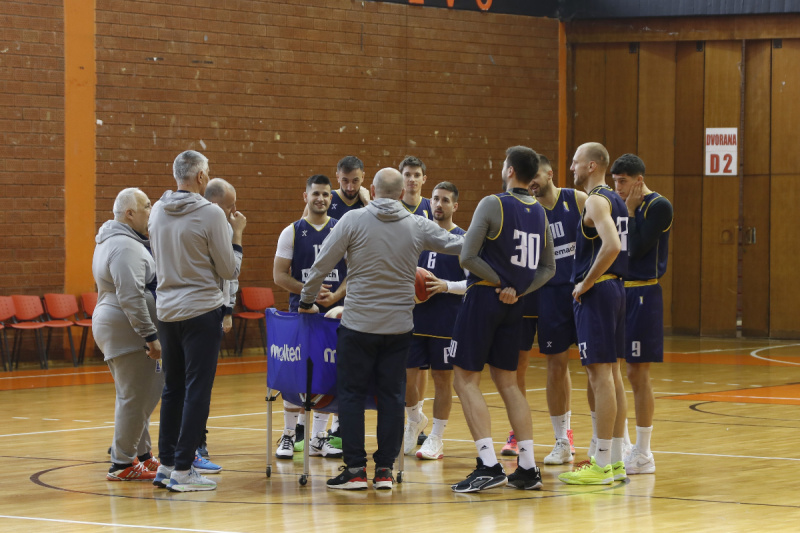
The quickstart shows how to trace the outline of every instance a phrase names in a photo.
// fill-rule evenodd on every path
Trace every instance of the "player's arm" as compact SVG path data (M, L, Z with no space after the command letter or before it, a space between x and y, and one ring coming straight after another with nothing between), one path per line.
M574 287L573 296L579 302L581 295L591 289L598 278L608 270L621 251L621 244L617 230L611 214L609 202L603 197L596 195L592 195L586 200L584 221L593 224L602 243L595 260L585 278Z
M673 217L672 205L666 198L660 197L655 200L648 206L646 215L642 223L638 224L634 216L629 216L628 229L629 256L634 259L640 259L655 246L663 232L671 226Z
M533 281L528 288L520 297L524 296L538 289L549 281L556 274L556 263L552 236L549 228L549 224L546 224L545 245L543 248Z
M291 275L291 266L292 260L283 257L275 256L273 267L273 277L276 284L282 288L293 294L300 294L303 288L303 283L295 279Z
M477 207L468 231L465 236L464 245L461 252L460 259L461 266L487 282L499 285L500 281L499 275L478 255L487 236L495 238L501 229L502 213L502 208L498 199L492 195L481 200Z

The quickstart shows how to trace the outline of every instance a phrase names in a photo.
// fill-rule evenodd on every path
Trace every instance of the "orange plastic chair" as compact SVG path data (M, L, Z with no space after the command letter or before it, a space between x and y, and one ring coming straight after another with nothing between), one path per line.
M41 368L48 368L46 351L44 345L42 330L46 327L42 316L44 313L40 298L36 296L12 295L13 304L15 309L15 321L8 325L15 330L14 343L11 359L11 364L14 368L18 368L19 359L21 348L22 340L21 331L33 331Z
M274 294L270 288L254 287L243 287L241 290L241 304L245 311L232 315L239 320L235 338L237 355L241 357L246 336L247 323L251 320L259 320L262 343L265 355L267 355L266 342L265 309L274 306Z
M86 348L88 336L88 332L92 326L92 318L97 302L98 296L98 292L93 292L89 293L81 293L81 302L83 309L84 318L77 320L75 324L82 328L82 333L79 351L79 364L83 364Z
M11 354L8 349L6 324L10 324L15 314L15 309L13 303L13 299L9 296L0 296L0 331L2 331L2 343L0 346L0 352L2 352L3 369L11 371ZM8 358L8 366L5 364Z
M76 325L77 315L79 311L76 297L71 294L63 294L49 293L44 295L45 306L47 315L49 319L45 324L48 329L48 333L46 353L49 352L51 337L53 329L66 329L69 341L73 365L78 366L71 330L72 326Z

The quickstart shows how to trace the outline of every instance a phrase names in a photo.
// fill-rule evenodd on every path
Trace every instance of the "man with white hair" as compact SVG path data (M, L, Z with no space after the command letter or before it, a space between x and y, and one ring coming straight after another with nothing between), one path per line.
M461 250L463 237L449 232L428 219L412 215L400 202L404 192L402 175L395 169L385 168L376 173L371 189L374 200L365 207L346 213L328 235L310 270L300 296L299 312L317 312L315 301L324 279L346 254L348 259L347 297L345 301L341 324L337 331L337 390L344 463L341 475L327 481L327 487L333 489L363 489L367 487L364 413L366 395L373 386L377 399L378 424L377 429L378 449L373 456L375 466L374 489L391 489L393 484L392 468L401 446L404 418L406 363L413 330L414 285L418 257L424 249L456 256Z
M148 250L147 226L151 208L149 199L140 189L128 188L119 193L113 207L114 219L105 222L98 231L92 265L92 272L98 288L98 301L93 316L93 335L104 356L114 379L116 394L114 435L111 450L111 465L106 478L113 481L153 480L160 462L152 455L149 429L149 419L160 398L164 383L163 374L159 372L161 349L155 325L155 297L145 286L155 277L155 264Z
M209 414L210 400L222 334L223 306L223 281L238 278L242 257L242 235L246 222L245 216L236 211L228 218L222 209L202 197L209 180L208 158L190 149L178 155L173 163L173 174L178 187L178 191L167 191L153 207L149 228L158 281L157 294L157 325L163 346L165 385L162 397L159 442L161 463L153 484L178 492L214 490L217 484L199 474L192 465ZM229 225L234 231L231 239Z

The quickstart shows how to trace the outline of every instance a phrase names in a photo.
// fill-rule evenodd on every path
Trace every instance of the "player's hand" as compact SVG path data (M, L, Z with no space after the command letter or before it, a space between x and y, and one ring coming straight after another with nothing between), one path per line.
M447 282L438 278L432 273L429 272L427 275L428 280L426 284L427 291L429 296L432 296L439 293L446 293L448 288Z
M329 290L331 285L327 284L323 284L316 298L316 302L325 307L329 307L338 300L335 293Z
M625 201L629 216L634 216L636 210L642 202L644 197L643 190L643 182L637 182L632 185L628 195Z
M229 222L235 233L241 234L244 230L247 222L246 217L239 211L237 211L232 213L229 219Z
M370 193L368 189L362 186L361 186L358 191L358 195L361 201L364 205L367 205L370 201Z
M572 293L572 295L576 302L581 303L581 296L587 292L593 287L594 283L589 283L585 280L576 284Z
M150 342L146 342L145 350L148 357L155 360L160 359L162 350L160 342L157 338L155 341Z
M324 316L327 318L340 319L342 316L344 308L343 306L337 306L328 310Z
M222 329L224 333L228 333L232 328L232 315L225 315L223 318L222 325Z
M300 308L298 309L299 313L301 313L314 314L319 313L319 309L317 305L313 304L311 308L307 309Z
M519 299L516 295L516 290L512 287L507 287L503 289L497 288L496 291L499 295L500 302L510 305L516 303Z

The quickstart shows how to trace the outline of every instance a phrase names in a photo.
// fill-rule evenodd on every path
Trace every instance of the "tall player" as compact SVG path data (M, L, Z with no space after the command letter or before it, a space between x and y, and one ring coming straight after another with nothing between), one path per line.
M650 379L650 364L663 362L663 308L662 289L657 280L666 272L668 253L669 234L673 218L672 204L661 195L650 190L644 182L645 166L643 161L635 154L623 154L610 168L616 191L625 202L629 217L628 233L629 255L628 273L625 278L626 310L626 332L625 354L627 365L627 375L633 389L636 419L636 444L629 455L624 459L627 474L646 474L655 472L655 461L650 449L650 439L653 427L654 397Z
M540 204L545 208L553 241L556 261L556 275L536 293L541 308L546 310L538 319L538 344L540 353L545 354L547 362L547 379L546 392L548 407L556 441L554 448L544 459L545 465L557 465L573 462L572 447L572 433L570 424L571 384L568 362L568 347L577 342L572 301L573 285L571 281L578 227L587 196L585 192L573 189L556 187L553 182L553 171L549 159L539 154L539 171L532 181L529 189Z
M576 150L571 167L576 187L584 189L588 194L580 224L580 232L577 237L572 281L575 285L572 294L581 364L587 369L589 385L594 395L596 411L597 446L596 455L576 466L574 470L558 476L564 483L584 485L611 484L616 479L625 479L625 471L622 450L626 413L626 401L618 359L624 353L625 299L622 278L627 272L627 248L624 242L627 236L628 213L624 202L605 182L605 174L609 164L608 151L600 143L585 143Z
M523 307L518 298L544 285L555 273L555 261L545 211L528 193L527 186L538 171L538 155L531 148L516 146L507 150L502 175L505 192L482 198L475 212L460 257L462 266L469 270L468 282L469 288L456 320L450 354L454 367L454 386L462 405L466 420L478 452L477 467L466 479L451 486L455 492L475 492L509 484L518 489L538 489L542 488L541 475L534 459L532 423L529 404L518 388L516 377ZM492 378L504 403L510 422L518 441L518 469L507 478L495 455L491 435L491 417L480 387L481 371L488 362Z
M279 238L273 268L273 276L276 284L290 292L290 311L294 312L298 310L301 292L311 267L325 239L337 222L337 219L329 217L327 213L331 202L331 184L329 178L323 175L313 175L307 181L304 197L309 215L284 228ZM345 287L342 282L346 276L346 266L343 259L335 267L326 278L317 303L320 310L324 313L344 296ZM338 458L342 456L342 451L331 446L325 428L328 420L327 416L315 416L309 450L309 455ZM285 428L276 452L278 458L291 459L293 456L297 422L301 409L285 402L284 407Z
M329 215L337 219L341 218L346 212L363 207L369 203L369 191L362 185L364 177L364 164L357 156L345 156L338 162L336 174L339 185L339 189L332 191L329 209ZM302 214L305 218L309 214L307 206Z
M427 283L429 299L416 305L414 309L414 330L407 363L406 400L407 423L404 433L404 454L411 454L416 447L418 435L427 424L428 420L421 410L421 391L417 389L418 377L421 368L430 366L435 388L432 431L416 454L417 458L434 460L443 458L443 433L449 418L452 404L452 365L449 361L450 346L454 323L461 303L461 297L466 291L466 277L457 257L425 250L420 257L417 265L433 273ZM441 182L434 188L430 200L434 222L444 229L454 234L462 235L466 232L453 223L453 215L458 207L458 188L450 182Z

